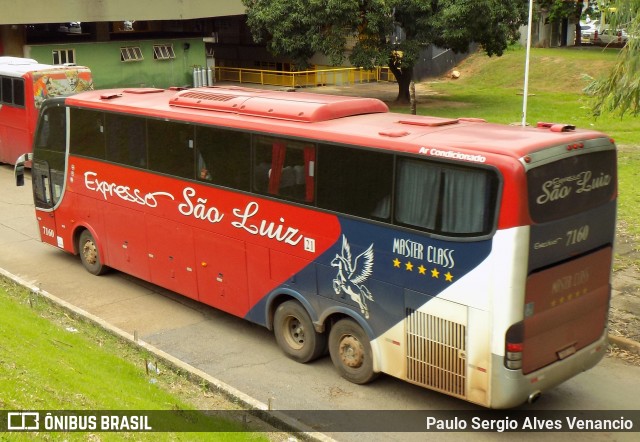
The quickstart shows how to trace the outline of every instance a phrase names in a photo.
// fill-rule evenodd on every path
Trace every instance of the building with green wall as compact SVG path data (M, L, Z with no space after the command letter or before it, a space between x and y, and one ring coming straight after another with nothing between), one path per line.
M224 37L230 27L225 23L230 20L234 23L246 13L242 0L48 0L45 7L35 7L31 4L20 4L14 0L0 0L0 55L32 58L44 64L75 63L92 69L95 88L126 87L154 87L193 86L193 70L195 66L203 67L214 64L212 45L217 39L218 31ZM207 59L206 50L211 54Z
M92 70L95 88L100 89L115 87L152 87L165 88L173 86L189 86L193 85L192 74L194 67L203 67L207 65L204 42L202 38L177 38L173 39L152 39L120 41L28 45L25 49L25 56L47 64L56 64L56 62L71 62L88 67Z

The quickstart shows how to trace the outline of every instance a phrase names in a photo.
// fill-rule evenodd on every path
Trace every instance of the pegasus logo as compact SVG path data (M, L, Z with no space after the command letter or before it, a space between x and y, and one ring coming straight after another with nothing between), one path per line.
M374 259L373 243L365 251L353 260L349 244L344 234L343 239L341 255L337 254L331 262L331 266L337 268L338 272L336 277L333 281L333 289L337 295L344 293L348 294L352 300L358 304L362 312L368 320L369 316L369 309L365 300L374 301L370 291L363 283L372 275Z

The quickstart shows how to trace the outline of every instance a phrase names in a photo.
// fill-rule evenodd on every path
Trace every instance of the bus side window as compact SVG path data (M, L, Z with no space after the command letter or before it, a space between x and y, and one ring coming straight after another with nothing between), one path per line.
M146 128L146 120L140 117L112 114L107 114L105 119L106 129L106 158L107 160L135 167L143 168L147 168L147 151Z
M397 183L395 205L395 220L397 224L409 226L436 233L454 236L470 236L486 234L490 232L493 226L493 214L495 210L495 197L497 186L497 180L494 173L480 168L461 167L432 163L422 160L403 158L398 160Z
M0 77L0 103L23 107L25 106L25 86L24 79L20 78Z
M1 88L2 94L1 99L2 103L7 104L13 104L13 90L12 79L9 77L1 77Z
M13 102L16 106L25 107L25 84L23 79L19 78L13 80Z
M193 126L182 123L176 123L157 120L148 120L147 124L148 144L149 168L155 171L185 178L191 179L195 179L195 159L194 146L195 136Z
M445 169L443 184L442 219L442 229L443 233L466 235L488 233L493 226L492 217L495 209L492 196L495 192L495 187L491 179L492 175L485 170L479 170L456 168Z
M390 198L392 191L393 163L393 156L389 154L364 150L359 150L333 145L320 145L318 161L318 207L357 216L382 221L388 221L390 216Z
M438 215L442 170L440 166L418 160L402 158L398 162L398 169L396 185L395 219L398 224L417 227L430 231L435 231L439 220Z
M70 138L70 151L75 154L92 158L105 159L105 133L104 114L100 112L88 110L71 108L70 112L71 130Z
M315 199L315 166L316 150L315 146L295 141L279 139L268 137L260 137L256 140L255 147L254 170L254 190L261 193L266 193L299 202L313 203Z
M246 133L210 127L198 126L196 130L196 146L197 152L196 179L235 189L248 191L250 187L250 158L251 154L250 143L250 135Z

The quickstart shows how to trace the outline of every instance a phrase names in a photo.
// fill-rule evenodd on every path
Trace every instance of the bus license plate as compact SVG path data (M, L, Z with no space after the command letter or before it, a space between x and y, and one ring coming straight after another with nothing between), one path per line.
M571 345L571 346L557 352L557 355L560 360L562 360L575 353L576 353L576 350L575 345Z

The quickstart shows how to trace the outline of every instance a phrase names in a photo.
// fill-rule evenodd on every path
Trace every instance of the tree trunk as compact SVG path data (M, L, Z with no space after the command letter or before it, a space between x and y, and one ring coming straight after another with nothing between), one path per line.
M582 46L581 36L582 32L581 33L580 20L582 15L582 11L585 6L585 0L578 0L576 3L575 15L577 20L576 27L576 31L575 46Z
M575 46L580 46L582 45L581 29L580 23L579 21L576 25L576 29Z
M410 83L410 110L412 115L416 115L417 111L417 107L415 91L415 84L412 80Z
M412 78L413 71L412 67L408 68L404 68L400 69L392 65L388 66L394 75L397 81L398 85L398 95L396 99L396 103L401 104L410 104L410 95L409 88Z

